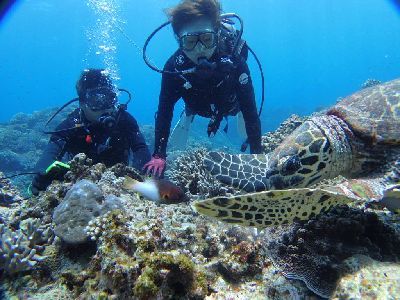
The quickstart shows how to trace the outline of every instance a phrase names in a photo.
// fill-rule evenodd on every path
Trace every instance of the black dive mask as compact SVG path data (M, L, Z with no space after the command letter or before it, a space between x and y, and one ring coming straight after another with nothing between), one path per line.
M200 42L205 48L210 49L216 46L218 41L218 33L214 32L205 31L205 32L192 33L184 35L179 38L179 45L181 49L188 51L192 51L197 45Z
M46 126L53 120L56 115L60 113L64 108L73 103L79 101L87 104L86 100L91 99L89 101L93 108L92 109L97 111L102 110L106 110L114 108L112 113L105 113L100 116L97 121L103 126L107 128L112 128L117 124L121 114L121 111L127 110L128 105L131 100L131 95L128 90L119 88L118 91L127 93L128 97L128 102L121 104L117 104L117 99L116 94L111 88L104 87L90 90L86 94L87 98L75 98L69 101L59 108L50 118L45 125ZM64 132L70 130L74 130L78 127L85 126L82 124L75 124L73 127L56 131L43 131L47 134L52 134ZM102 96L96 97L91 97L95 91L99 91L101 90L105 91L99 95L104 95L104 99ZM104 101L99 101L101 97ZM109 97L105 97L105 95L109 95ZM104 107L106 108L99 108Z
M116 105L117 101L117 96L114 90L108 87L100 87L92 89L88 89L84 95L84 97L83 101L91 110L96 111L104 110L113 108Z

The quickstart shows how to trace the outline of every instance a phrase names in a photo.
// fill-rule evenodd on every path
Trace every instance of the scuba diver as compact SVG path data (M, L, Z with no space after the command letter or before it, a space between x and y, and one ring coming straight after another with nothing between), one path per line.
M189 126L196 114L210 119L207 130L208 136L215 135L224 117L242 114L248 143L250 147L250 153L256 154L262 152L261 141L261 125L259 115L257 111L253 86L248 66L246 62L249 49L245 41L241 39L242 27L240 33L235 29L230 21L222 15L220 3L216 0L184 0L168 11L170 21L164 24L151 34L146 42L143 53L145 62L154 70L162 73L162 80L155 126L155 149L151 159L144 167L151 174L161 176L166 166L166 149L169 137L174 107L177 101L181 98L185 101L185 110L178 124L181 142L186 143ZM170 23L180 47L167 61L162 71L151 65L146 56L145 52L148 42L158 30ZM178 140L174 138L173 144Z
M67 118L57 126L56 131L46 133L52 133L47 147L36 165L36 170L44 170L35 175L31 185L32 194L37 195L40 190L45 190L54 178L48 175L48 169L54 166L61 167L66 165L59 162L66 155L66 159L70 159L78 153L84 153L95 163L103 163L107 166L111 166L117 163L123 163L131 166L139 170L150 160L151 155L143 136L134 117L126 111L128 103L119 105L117 95L119 91L127 92L130 99L130 93L123 89L117 89L112 82L106 71L102 69L88 69L83 71L76 85L78 97L68 102L56 112L46 125L65 107L75 101L79 101L79 107L69 114Z

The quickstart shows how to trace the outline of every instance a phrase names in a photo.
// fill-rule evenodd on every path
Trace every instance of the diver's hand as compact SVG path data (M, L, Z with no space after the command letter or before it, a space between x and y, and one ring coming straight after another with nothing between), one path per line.
M252 143L254 144L250 144L250 154L259 154L263 153L263 149L261 143Z
M153 156L151 160L143 166L143 170L146 170L146 174L151 174L156 176L161 177L162 174L166 166L166 160L162 158L155 155L156 156Z
M46 189L47 187L51 182L51 181L45 174L39 173L35 175L32 181L30 189L33 195L37 196L39 193L39 191L42 191Z

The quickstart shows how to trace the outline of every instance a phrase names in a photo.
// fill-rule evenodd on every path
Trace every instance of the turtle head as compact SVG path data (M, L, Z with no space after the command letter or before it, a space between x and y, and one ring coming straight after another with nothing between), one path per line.
M319 181L326 178L331 178L345 172L351 165L351 148L347 140L344 128L345 124L338 117L326 116L316 116L306 121L284 140L279 147L275 149L271 156L266 174L266 180L270 181L270 186L274 189L279 189L291 187L306 187Z
M277 158L271 159L269 166L265 174L265 178L264 180L265 184L269 186L269 189L283 189L292 186L297 186L303 182L305 177L297 172L302 168L301 161L298 154L287 155L285 156L280 156L279 151L278 153L274 152L272 156Z
M204 159L205 167L221 182L248 192L295 187L306 187L323 179L336 176L351 165L351 149L346 140L342 125L336 117L332 116L314 117L304 122L273 151L267 154L249 155L235 155L217 152L210 152Z
M273 189L281 189L291 187L305 187L323 178L323 174L327 171L328 166L329 154L331 145L328 139L320 129L312 120L308 120L301 125L276 148L272 154L266 177Z

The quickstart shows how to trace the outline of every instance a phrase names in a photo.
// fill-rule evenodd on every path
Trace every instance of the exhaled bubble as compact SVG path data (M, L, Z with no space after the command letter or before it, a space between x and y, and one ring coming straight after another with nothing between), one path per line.
M104 1L87 0L87 6L90 8L94 15L94 23L93 27L87 30L86 33L87 39L89 43L88 56L95 54L102 63L105 69L109 70L109 71L113 80L119 80L119 72L115 57L116 49L117 51L115 36L115 27L117 23L123 24L124 22L120 17L120 7L116 0L102 0ZM85 60L90 63L90 60Z

